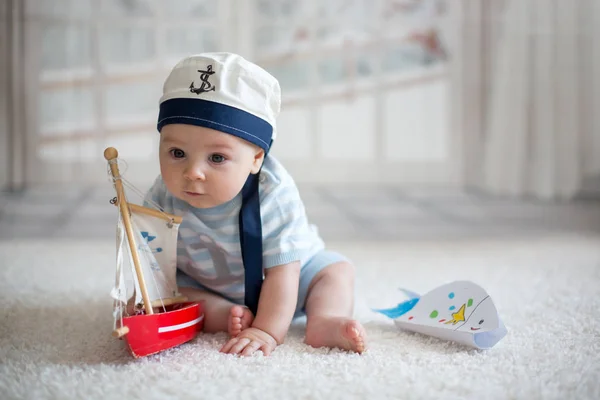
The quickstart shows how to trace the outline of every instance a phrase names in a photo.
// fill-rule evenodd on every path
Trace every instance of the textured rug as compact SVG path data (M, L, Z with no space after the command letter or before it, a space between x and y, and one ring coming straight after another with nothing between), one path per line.
M285 342L269 358L260 354L246 359L217 352L226 339L224 334L201 334L194 341L162 354L136 360L130 357L121 341L111 338L111 302L108 296L114 274L114 242L18 241L0 243L0 399L7 399L269 399L419 399L600 399L600 237L582 236L535 236L496 240L471 240L438 242L344 243L330 246L347 254L356 262L358 278L356 316L367 326L370 348L363 356L340 351L311 348L303 344L303 321L296 321ZM479 351L424 336L399 331L388 318L370 311L370 307L391 306L404 299L397 288L400 286L422 293L455 279L469 279L481 285L490 293L508 330L507 336L491 350Z

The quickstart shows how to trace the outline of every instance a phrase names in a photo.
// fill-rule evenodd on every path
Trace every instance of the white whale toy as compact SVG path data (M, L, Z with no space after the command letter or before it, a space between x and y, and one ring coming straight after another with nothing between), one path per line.
M507 330L500 318L496 308L491 298L484 289L470 281L456 281L438 287L422 296L410 291L400 289L409 296L409 300L399 304L394 308L373 310L393 319L395 324L401 329L416 332L480 349L488 349L494 346L507 334Z

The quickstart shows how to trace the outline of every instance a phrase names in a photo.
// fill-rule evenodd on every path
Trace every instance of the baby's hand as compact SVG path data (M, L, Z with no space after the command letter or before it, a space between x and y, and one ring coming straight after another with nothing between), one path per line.
M265 356L267 356L274 350L277 345L277 341L269 334L257 328L251 327L244 330L237 336L231 339L221 348L220 352L231 354L240 354L243 356L249 356L258 350L262 350Z

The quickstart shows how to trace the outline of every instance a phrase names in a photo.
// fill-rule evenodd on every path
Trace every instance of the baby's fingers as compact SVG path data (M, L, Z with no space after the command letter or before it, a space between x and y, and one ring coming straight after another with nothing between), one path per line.
M232 354L238 354L242 352L251 341L251 339L247 338L240 338L238 341L233 344L227 353Z
M249 339L245 338L236 338L238 337L230 339L220 350L223 353L236 354L240 352L235 350L236 347L240 347L240 351L249 341ZM242 340L244 341L244 345L239 345Z
M255 353L262 345L263 344L257 341L251 341L245 348L241 354L243 356L249 356Z
M237 338L232 338L224 344L220 350L220 352L224 353L228 353L229 351L233 346L239 339Z
M275 348L270 345L266 343L264 343L260 348L260 349L263 353L265 356L269 356L273 350Z

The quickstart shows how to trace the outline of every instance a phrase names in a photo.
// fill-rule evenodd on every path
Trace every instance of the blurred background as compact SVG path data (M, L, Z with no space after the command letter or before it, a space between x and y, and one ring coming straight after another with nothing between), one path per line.
M163 82L172 66L184 56L205 51L234 51L263 66L281 81L283 102L274 153L290 171L300 186L308 213L328 240L401 240L473 237L567 230L583 234L600 233L600 115L600 13L599 0L168 0L2 0L0 4L0 238L113 238L117 215L109 201L114 195L102 151L109 145L118 148L125 177L143 192L158 174L156 121Z

